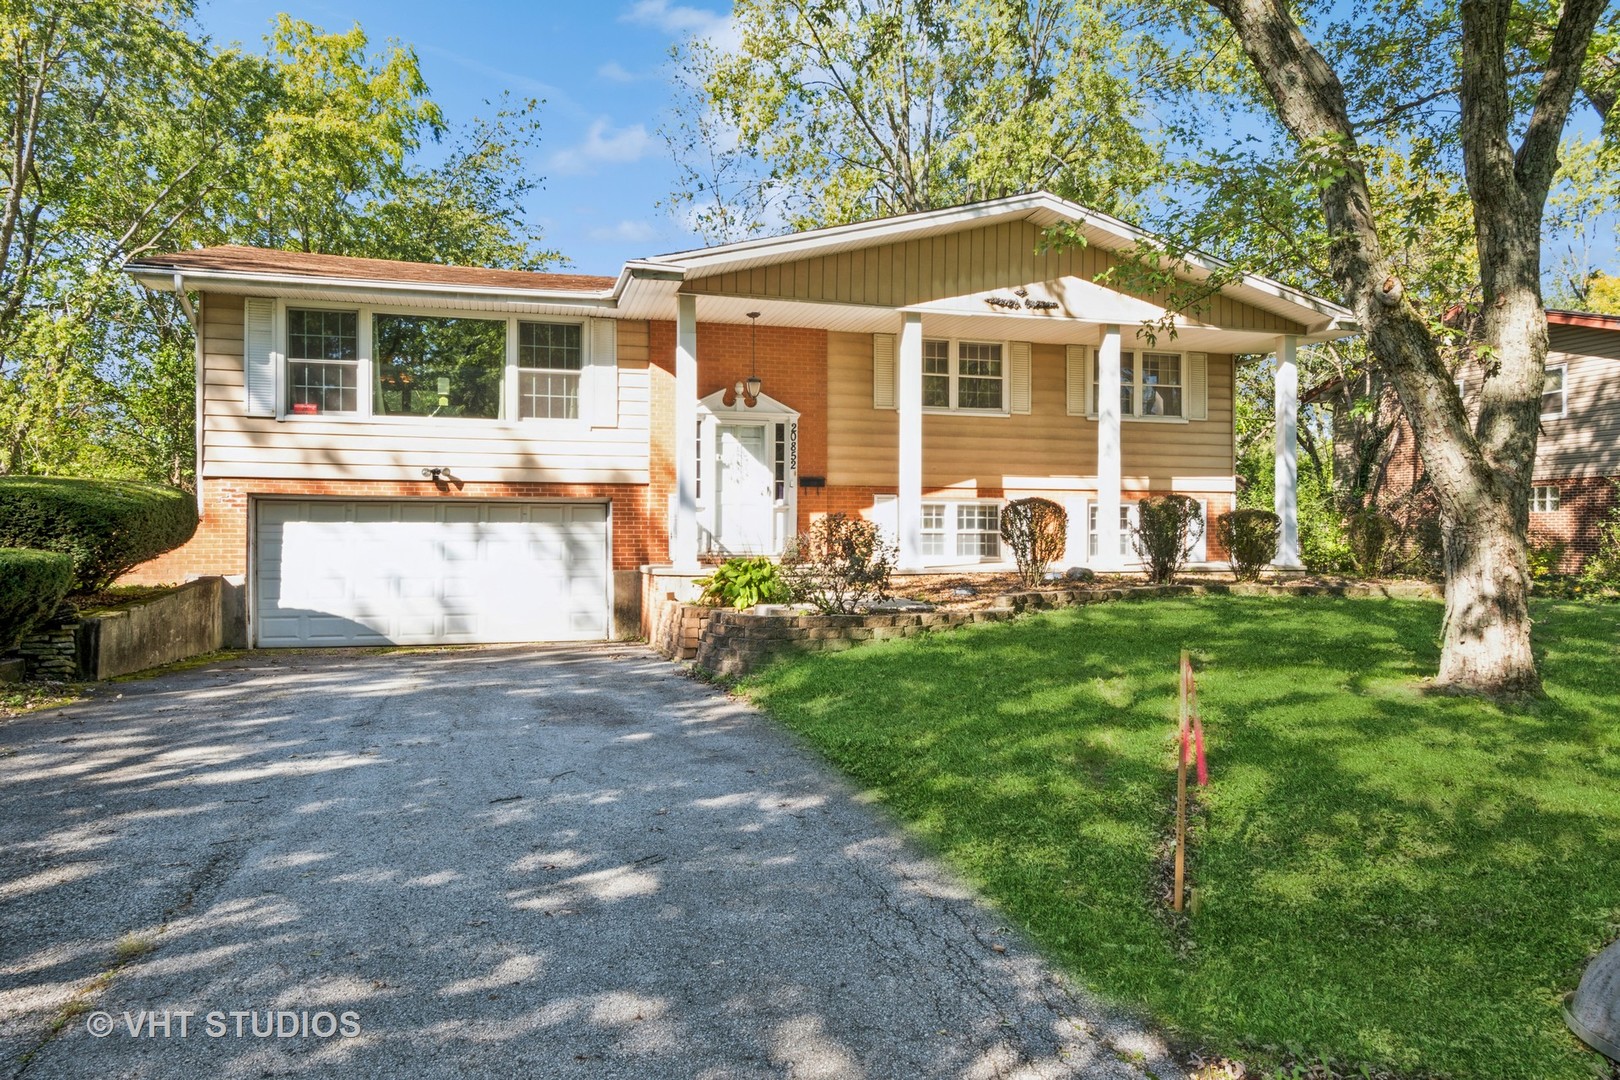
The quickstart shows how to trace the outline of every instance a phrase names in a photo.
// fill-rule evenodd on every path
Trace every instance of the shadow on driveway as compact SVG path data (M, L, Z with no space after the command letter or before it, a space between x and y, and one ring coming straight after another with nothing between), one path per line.
M1075 992L935 863L920 856L815 757L764 718L634 646L576 648L507 647L410 653L274 653L121 686L90 703L0 726L0 1076L238 1077L340 1075L615 1077L999 1077L1179 1075L1158 1041ZM50 1027L80 1007L110 1014L113 1033L93 1039L87 1012ZM311 1033L347 1011L354 1037ZM275 1023L298 1034L259 1037Z

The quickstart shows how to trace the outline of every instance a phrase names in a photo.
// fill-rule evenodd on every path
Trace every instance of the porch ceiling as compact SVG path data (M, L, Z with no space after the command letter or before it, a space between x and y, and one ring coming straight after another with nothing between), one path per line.
M761 325L822 328L832 332L865 333L898 333L903 313L899 309L744 297L702 296L697 298L698 323L748 324L747 312L759 311ZM933 337L1028 341L1053 344L1099 344L1105 320L1094 320L1051 314L997 313L969 314L923 310L923 334ZM1161 348L1202 352L1245 354L1271 353L1277 348L1278 334L1274 331L1247 331L1210 327L1182 321L1173 335L1159 332L1156 344ZM1125 348L1149 346L1138 322L1120 324ZM668 313L626 315L642 318L672 318L674 290L670 290ZM1342 336L1336 333L1301 337L1301 341L1320 341Z

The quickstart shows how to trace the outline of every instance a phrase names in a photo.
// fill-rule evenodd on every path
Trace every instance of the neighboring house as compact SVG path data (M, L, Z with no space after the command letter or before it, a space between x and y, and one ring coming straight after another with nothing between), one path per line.
M1620 316L1548 310L1549 346L1529 520L1531 542L1561 549L1560 571L1577 573L1596 549L1599 525L1616 501L1615 481L1620 478L1620 402L1610 390L1620 378ZM1409 526L1433 517L1433 506L1413 433L1392 393L1369 374L1346 389L1330 383L1312 394L1332 403L1337 413L1360 397L1379 401L1377 415L1389 429L1384 441L1365 440L1366 422L1335 423L1336 474L1345 482L1357 477L1376 502ZM1457 381L1466 411L1475 416L1483 377L1479 364L1465 364ZM1357 462L1362 454L1371 454L1371 461Z
M688 589L707 554L777 553L816 516L839 511L881 521L896 537L904 570L1007 566L997 528L1005 500L1037 494L1062 502L1071 514L1066 562L1114 571L1134 564L1124 529L1142 495L1176 491L1199 498L1213 518L1233 501L1233 357L1280 352L1279 400L1285 417L1295 408L1294 347L1351 333L1346 310L1262 278L1225 284L1150 342L1138 330L1165 315L1157 298L1098 283L1124 250L1147 238L1130 226L1043 193L634 261L613 277L483 270L229 247L141 257L126 268L145 287L198 295L198 479L202 524L193 542L140 569L129 580L174 580L203 573L242 576L251 642L263 646L586 639L636 636L647 623L642 600ZM1285 528L1278 564L1298 565L1292 506L1293 445L1288 427L1278 457ZM1076 222L1088 243L1049 250L1044 229ZM1208 565L1224 557L1208 539L1195 556Z

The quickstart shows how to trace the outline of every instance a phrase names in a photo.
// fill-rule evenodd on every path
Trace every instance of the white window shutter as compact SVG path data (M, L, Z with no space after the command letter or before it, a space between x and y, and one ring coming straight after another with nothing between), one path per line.
M873 335L873 409L897 409L896 376L896 338L894 334L878 333Z
M276 365L274 300L267 298L247 298L244 302L244 378L246 415L256 417L274 417L276 413Z
M1209 505L1207 499L1199 499L1200 514L1203 524L1203 528L1189 558L1192 563L1205 563L1208 559L1208 545L1209 535L1212 524L1209 520Z
M1187 418L1193 420L1208 420L1207 353L1188 353L1187 358Z
M1027 414L1031 413L1032 391L1032 347L1029 341L1012 341L1009 346L1010 360L1010 411L1015 414Z
M1066 350L1066 383L1067 411L1069 415L1088 415L1094 412L1094 404L1091 400L1091 382L1087 351L1086 346L1070 344Z
M589 354L585 380L589 388L587 404L590 426L600 428L618 427L618 389L616 331L616 321L611 319L592 319L588 321Z

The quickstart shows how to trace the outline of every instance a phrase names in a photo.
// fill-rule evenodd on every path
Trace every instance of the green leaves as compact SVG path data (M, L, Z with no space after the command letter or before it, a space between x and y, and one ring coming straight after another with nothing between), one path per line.
M1047 188L1101 209L1127 213L1155 167L1156 152L1134 122L1138 111L1133 72L1141 42L1128 37L1115 13L1099 3L970 1L946 5L902 0L820 1L741 0L733 12L741 43L734 52L720 52L709 42L693 41L675 51L687 93L666 136L683 169L682 183L671 199L711 241L729 240L786 224L797 227L834 224Z
M538 101L501 99L455 134L432 99L413 50L391 42L376 50L358 25L336 34L284 15L275 19L264 56L212 45L195 27L190 0L42 0L0 4L0 48L9 78L0 82L0 471L109 476L188 485L193 471L193 333L175 298L140 292L119 270L125 260L153 251L235 242L376 257L539 270L561 260L523 220L522 201L538 181L526 169L526 152L539 140ZM416 159L421 146L451 138L440 165L425 168Z

